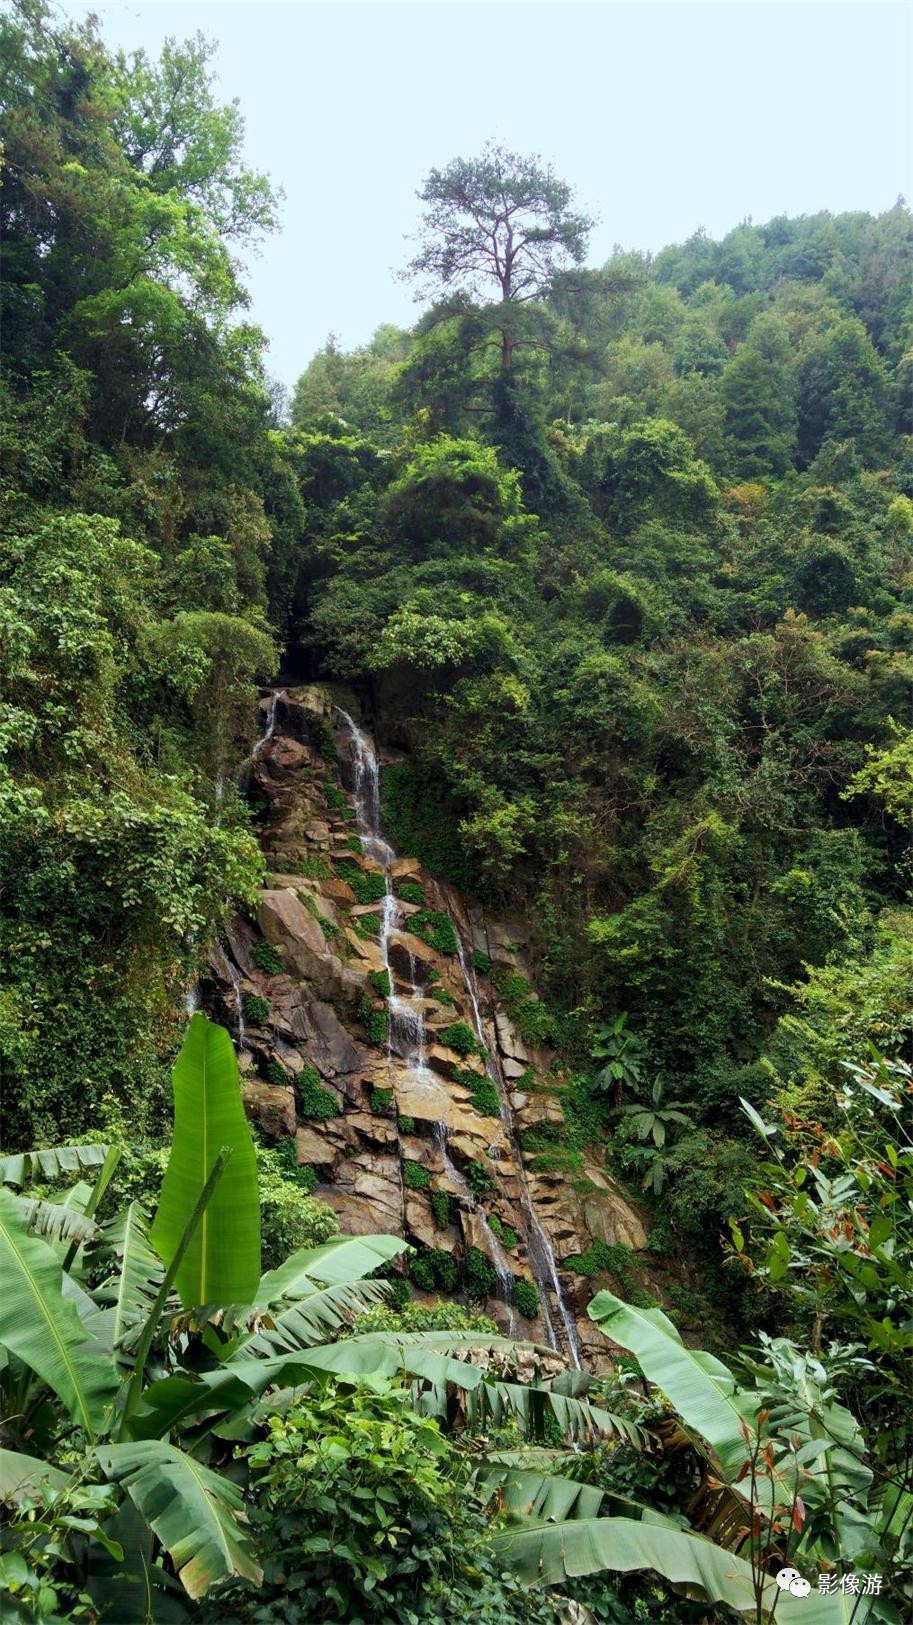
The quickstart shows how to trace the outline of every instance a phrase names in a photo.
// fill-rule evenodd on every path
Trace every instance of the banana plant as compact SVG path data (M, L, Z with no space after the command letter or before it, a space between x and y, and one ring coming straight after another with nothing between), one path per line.
M404 1250L404 1241L386 1236L339 1237L319 1247L301 1249L277 1269L259 1274L257 1179L249 1177L250 1131L240 1107L239 1081L228 1035L197 1014L193 1019L174 1073L176 1132L154 1225L136 1202L107 1223L96 1215L111 1169L109 1153L44 1153L15 1162L16 1179L101 1169L96 1185L80 1195L79 1211L92 1217L93 1233L63 1241L39 1232L38 1217L12 1188L0 1189L0 1263L12 1286L0 1303L0 1378L4 1391L0 1499L57 1503L85 1480L102 1481L120 1502L93 1545L90 1588L99 1606L138 1622L182 1617L162 1555L166 1552L185 1596L196 1598L223 1579L260 1577L237 1486L220 1472L233 1440L251 1437L266 1408L282 1406L304 1382L410 1381L417 1409L446 1419L456 1409L464 1425L478 1430L511 1418L529 1433L541 1432L548 1411L570 1438L617 1437L641 1443L640 1429L595 1405L562 1379L525 1384L509 1378L513 1342L483 1333L367 1334L337 1338L359 1313L387 1296L389 1283L374 1273ZM82 1459L63 1468L33 1452L53 1453L57 1435L51 1398L65 1415L64 1427L82 1441ZM99 1259L114 1265L99 1287L88 1285ZM491 1377L479 1359L503 1360L505 1376ZM230 1214L218 1199L227 1187L231 1193ZM242 1173L225 1187L233 1165Z
M251 1297L259 1283L259 1208L256 1178L248 1179L244 1160L254 1161L249 1131L241 1107L236 1064L226 1065L227 1034L196 1015L174 1070L176 1112L188 1144L172 1148L174 1175L164 1183L158 1216L159 1252L154 1248L143 1213L135 1203L114 1227L73 1236L59 1225L55 1233L70 1241L65 1258L48 1235L42 1205L25 1202L8 1184L21 1185L36 1173L47 1178L100 1165L100 1176L80 1207L84 1216L94 1214L114 1169L106 1148L64 1148L3 1159L6 1186L0 1186L0 1261L5 1287L0 1303L4 1436L48 1448L54 1445L47 1400L52 1395L83 1440L84 1459L64 1480L101 1475L113 1486L122 1486L140 1517L169 1553L187 1592L196 1596L217 1580L236 1574L254 1579L260 1573L243 1522L238 1490L218 1473L210 1473L161 1435L151 1439L136 1438L133 1422L141 1405L152 1346L176 1311L171 1289L180 1281L251 1286ZM109 1248L120 1267L95 1297L84 1288L72 1267L82 1242ZM44 1496L61 1494L61 1469L17 1450L18 1490L31 1486ZM240 1152L241 1177L231 1182L232 1223L202 1225L235 1152ZM239 1232L245 1239L239 1262L234 1249Z
M543 1472L521 1458L484 1470L480 1485L487 1494L497 1489L499 1501L516 1525L495 1537L502 1558L526 1584L550 1584L604 1570L620 1573L651 1570L678 1591L724 1605L756 1624L861 1625L868 1619L900 1620L891 1604L862 1594L781 1591L773 1577L778 1569L796 1563L817 1571L832 1565L834 1550L804 1535L821 1527L807 1516L816 1501L855 1498L858 1516L843 1520L855 1543L838 1554L851 1569L856 1558L869 1567L878 1556L878 1515L868 1521L868 1539L857 1542L871 1476L863 1460L863 1440L856 1421L802 1367L802 1383L787 1396L783 1391L785 1369L797 1367L786 1348L773 1348L772 1367L758 1371L758 1386L743 1387L723 1363L706 1352L688 1349L661 1309L638 1309L604 1291L591 1302L589 1313L609 1338L636 1357L644 1376L663 1392L676 1415L674 1443L690 1442L705 1465L705 1476L688 1509L690 1528L649 1508ZM785 1436L779 1439L770 1424L781 1421Z

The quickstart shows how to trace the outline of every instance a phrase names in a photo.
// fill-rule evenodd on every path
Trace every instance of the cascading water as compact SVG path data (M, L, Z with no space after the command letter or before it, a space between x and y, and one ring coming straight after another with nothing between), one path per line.
M402 994L395 990L390 965L390 937L403 926L403 912L393 891L392 868L397 856L382 834L378 762L372 742L347 711L337 707L337 716L351 739L354 774L354 796L357 826L364 854L382 870L386 887L381 914L380 951L392 985L388 1001L388 1057L395 1055L406 1064L414 1082L438 1085L428 1072L423 994L410 956L409 979ZM506 1144L512 1148L526 1229L528 1261L538 1289L543 1320L550 1346L557 1350L560 1346L550 1307L550 1296L557 1306L572 1362L580 1369L579 1347L574 1321L564 1299L552 1247L536 1215L527 1186L522 1156L505 1096L505 1084L486 1039L474 979L460 932L456 935L463 978L472 1009L476 1037L489 1052L487 1071L498 1091L502 1127ZM463 1176L455 1168L448 1153L446 1128L438 1122L433 1133L447 1178L459 1189L465 1206L474 1214L486 1237L486 1250L499 1282L499 1293L509 1310L511 1335L516 1332L515 1288L510 1260Z
M337 706L337 715L351 739L354 774L354 796L357 828L365 856L382 869L386 888L381 912L380 952L391 983L388 998L388 1059L392 1067L394 1055L407 1067L411 1082L420 1088L423 1084L437 1092L440 1086L428 1069L424 991L417 978L417 968L411 955L403 955L409 966L409 979L397 978L406 991L396 991L390 966L390 938L404 927L403 911L393 889L392 867L397 856L381 832L381 811L378 763L373 744L349 713ZM486 1237L486 1249L498 1280L499 1294L508 1309L510 1335L517 1334L513 1276L505 1249L492 1231L465 1178L456 1169L448 1153L446 1126L436 1121L432 1134L447 1178L460 1194L460 1199L475 1216Z
M266 715L266 724L263 732L257 740L252 753L251 760L256 761L262 753L266 746L272 739L275 731L279 701L286 697L287 691L283 689L270 691L270 698Z
M488 1055L486 1070L498 1093L501 1123L512 1150L517 1171L521 1207L527 1231L527 1249L530 1266L538 1287L543 1319L551 1345L555 1349L559 1347L549 1306L548 1291L552 1292L560 1315L571 1359L577 1370L581 1369L579 1345L575 1323L565 1301L551 1244L537 1216L530 1196L522 1154L512 1115L505 1100L506 1086L496 1058L496 1047L489 1044L482 1019L474 973L466 949L462 933L457 931L458 951L461 969L472 1009L476 1037Z
M265 716L265 724L250 753L242 763L239 773L239 784L243 790L247 787L252 769L274 736L277 720L279 702L286 697L288 691L284 689L268 690L269 700ZM220 806L224 789L224 782L220 775L216 785L216 806Z

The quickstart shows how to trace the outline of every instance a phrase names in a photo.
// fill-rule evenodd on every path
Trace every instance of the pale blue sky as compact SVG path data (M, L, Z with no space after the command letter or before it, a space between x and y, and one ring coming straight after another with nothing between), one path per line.
M576 190L580 204L602 220L591 241L589 263L602 263L615 243L654 251L702 226L719 236L748 216L760 223L774 215L857 209L879 212L913 191L913 9L908 3L760 3L720 0L715 3L542 3L415 0L409 3L190 0L95 0L105 39L112 45L156 51L165 37L202 31L220 42L217 64L221 95L238 98L247 122L247 159L284 188L283 224L248 269L254 315L270 339L269 370L290 385L331 330L347 348L365 341L383 320L409 325L417 313L409 291L391 275L410 255L403 235L415 229L420 208L414 193L430 167L475 154L490 135L523 152L540 152Z

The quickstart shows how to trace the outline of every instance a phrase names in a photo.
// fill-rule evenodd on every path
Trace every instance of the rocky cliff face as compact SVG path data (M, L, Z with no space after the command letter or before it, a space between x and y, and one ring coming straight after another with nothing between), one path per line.
M583 1153L572 1172L546 1153L563 1121L562 1096L567 1086L549 1049L535 1042L535 1003L524 954L522 922L488 919L408 854L395 854L384 839L380 811L378 758L351 699L314 685L264 697L264 730L249 768L251 787L264 806L263 842L270 869L254 923L237 919L213 957L204 1000L236 1034L247 1110L271 1139L295 1136L297 1161L315 1169L318 1195L334 1207L344 1233L383 1231L403 1235L416 1249L409 1271L419 1291L469 1293L508 1331L549 1344L574 1364L597 1365L607 1348L584 1314L595 1283L561 1267L569 1257L592 1256L596 1242L617 1250L638 1282L648 1281L644 1217L607 1176L597 1153Z

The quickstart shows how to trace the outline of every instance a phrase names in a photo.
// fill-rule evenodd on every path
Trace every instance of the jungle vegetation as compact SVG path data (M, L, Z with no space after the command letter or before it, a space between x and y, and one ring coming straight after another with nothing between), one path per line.
M0 463L0 1057L3 1085L5 1261L33 1283L6 1341L3 1497L18 1510L0 1562L11 1619L113 1619L89 1585L86 1551L142 1548L156 1622L214 1607L270 1621L270 1591L251 1601L255 1570L276 1585L307 1526L352 1499L326 1456L331 1439L368 1501L395 1436L410 1466L340 1562L324 1528L302 1572L302 1621L319 1595L348 1617L414 1618L415 1594L466 1584L479 1619L552 1618L547 1595L524 1588L534 1569L569 1596L578 1584L542 1528L505 1564L484 1531L492 1495L506 1516L596 1520L639 1498L747 1565L737 1598L670 1545L636 1577L585 1590L596 1619L631 1619L770 1618L767 1578L780 1557L888 1575L872 1617L900 1621L908 1606L913 1469L904 1399L910 1358L909 1109L913 939L910 905L913 629L913 222L902 199L885 213L779 219L587 266L587 218L547 164L495 146L427 177L425 233L412 266L431 300L411 332L387 326L353 354L330 343L306 366L287 410L247 311L240 256L278 217L270 183L244 165L242 116L213 97L207 42L170 43L159 62L110 53L94 25L64 26L43 0L20 0L0 16L3 373ZM573 1094L559 1162L593 1139L656 1213L652 1245L711 1301L715 1391L612 1392L604 1407L624 1424L582 1459L589 1494L561 1487L571 1403L494 1400L496 1471L539 1477L483 1480L421 1396L466 1374L407 1361L410 1310L364 1366L295 1367L290 1390L271 1346L245 1353L260 1289L259 1257L209 1297L174 1258L221 1181L256 1163L198 1170L190 1211L159 1197L185 989L227 913L249 906L262 873L254 816L237 783L255 734L255 686L286 669L354 683L381 736L408 751L383 788L390 837L490 906L522 911L532 930L542 1002L506 984L501 999L554 1045ZM649 1378L677 1336L667 1316L599 1295L592 1312ZM202 1546L186 1550L157 1509L163 1481L194 1500ZM333 1246L326 1213L295 1188L304 1218L286 1251ZM415 1331L430 1361L489 1332ZM288 1457L312 1464L315 1506L292 1504ZM293 1346L345 1348L336 1311ZM290 1180L260 1153L258 1174L287 1214ZM379 1296L359 1261L348 1281L366 1314ZM389 1517L397 1559L381 1576L372 1565ZM466 218L466 198L495 235L490 258ZM273 1379L293 1397L284 1411L261 1399ZM575 1539L613 1567L603 1533ZM541 1453L514 1461L521 1422ZM237 1329L203 1310L240 1304ZM801 1619L837 1619L824 1596ZM650 1451L624 1432L656 1426Z

